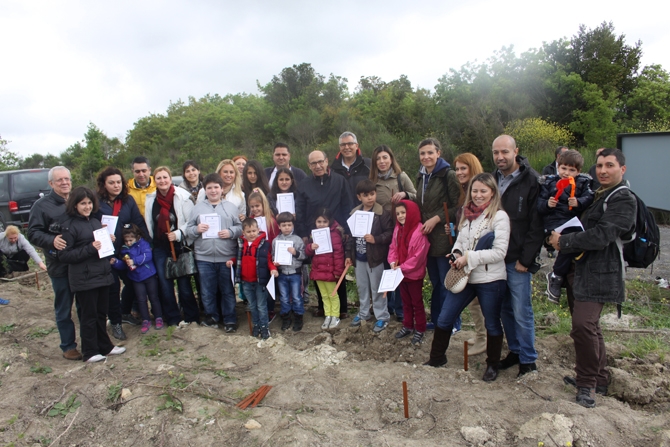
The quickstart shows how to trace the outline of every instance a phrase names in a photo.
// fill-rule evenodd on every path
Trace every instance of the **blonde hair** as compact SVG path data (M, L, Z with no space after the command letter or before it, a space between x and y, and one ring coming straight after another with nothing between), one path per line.
M462 153L455 157L453 163L454 169L456 166L456 162L461 163L468 166L469 171L470 179L479 174L484 172L483 168L478 158L474 154L470 153ZM462 186L460 193L458 203L461 207L465 202L466 190L469 186L469 182L464 189Z
M19 235L21 233L20 232L19 228L13 225L8 225L5 229L5 236L15 235Z
M497 182L493 175L489 173L480 173L473 177L468 185L464 208L468 206L472 201L471 195L474 182L480 182L493 191L493 195L488 206L483 212L489 219L493 220L498 210L502 209L500 196ZM465 212L463 212L460 221L458 225L459 229L462 228L467 220L465 216Z
M168 177L169 175L171 179L172 178L172 174L170 168L166 166L159 166L154 170L153 174L154 178L158 172L164 171L168 173Z
M249 205L252 200L259 200L263 208L263 213L262 213L265 218L268 232L268 236L276 237L278 235L273 233L276 231L274 230L276 221L271 209L267 198L263 191L258 188L254 188L249 196L248 201Z
M245 199L242 190L241 183L241 179L237 168L233 160L229 159L225 159L220 162L217 167L215 172L221 176L222 178L221 171L224 166L229 165L233 167L234 175L234 179L232 188L232 192L238 196L242 199Z

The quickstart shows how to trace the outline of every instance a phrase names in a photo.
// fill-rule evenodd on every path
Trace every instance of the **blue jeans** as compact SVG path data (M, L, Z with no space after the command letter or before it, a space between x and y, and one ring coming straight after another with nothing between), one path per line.
M250 282L242 281L241 284L248 302L249 310L250 310L254 327L268 327L268 316L267 299L268 293L265 286L257 282Z
M436 323L444 304L448 292L444 286L444 279L451 266L445 256L427 256L427 269L430 281L432 285L431 304L431 322ZM458 317L455 321L453 327L457 330L461 330L461 320L460 313Z
M54 304L56 323L61 340L60 347L63 352L77 348L76 339L76 332L74 323L72 320L71 312L74 299L74 293L70 291L68 277L50 277L55 297ZM79 319L81 322L81 313L78 302L76 308Z
M507 291L502 306L502 321L510 351L519 355L520 363L527 364L534 363L538 356L534 346L535 333L534 316L531 299L531 282L532 274L527 272L521 273L515 270L515 262L506 264L507 276Z
M166 278L165 273L165 263L167 258L172 255L166 250L161 248L153 248L153 260L156 267L158 278L160 294L160 302L163 313L163 318L168 325L178 325L182 319L181 311L174 292L174 280ZM186 321L197 321L194 314L197 309L197 304L191 286L190 277L177 278L177 284L180 304L184 309Z
M279 287L281 308L280 313L283 315L288 314L292 309L295 315L304 315L304 310L303 297L301 292L302 276L299 272L295 274L287 275L280 274L277 279L277 281Z
M236 300L234 287L231 280L230 267L227 267L225 262L221 262L215 263L203 261L196 261L199 273L202 294L201 298L205 312L208 315L218 322L223 321L224 324L236 324L237 320L235 312L235 308ZM221 292L221 307L220 312L217 304L217 291Z
M503 334L501 322L501 309L507 288L505 280L499 280L488 283L478 284L472 284L468 283L463 291L456 294L449 292L441 312L437 321L437 326L444 330L451 332L455 322L459 319L462 312L475 297L479 298L480 305L485 319L485 324L488 335L495 336L499 336Z

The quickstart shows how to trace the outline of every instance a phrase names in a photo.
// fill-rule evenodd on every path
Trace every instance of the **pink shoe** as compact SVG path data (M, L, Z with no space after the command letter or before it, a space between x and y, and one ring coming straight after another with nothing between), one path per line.
M156 318L155 321L155 326L156 330L159 330L163 328L164 323L162 318Z
M149 330L151 327L151 322L148 320L144 320L142 321L141 334L146 334Z

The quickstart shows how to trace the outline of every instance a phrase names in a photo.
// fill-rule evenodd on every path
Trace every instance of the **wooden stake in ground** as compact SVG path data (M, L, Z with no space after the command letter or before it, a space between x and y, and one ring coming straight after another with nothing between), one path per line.
M407 383L408 382L404 381L402 382L403 392L403 393L404 415L406 419L409 418L408 399L408 390Z
M337 295L337 291L345 277L348 270L348 268L345 268L342 273L336 285L334 290L331 294L331 297L335 297Z
M253 329L251 315L250 311L247 310L246 312L248 323L250 334L252 337L253 335Z
M468 371L468 342L466 341L464 341L464 371Z
M246 397L235 406L243 410L247 408L250 404L254 407L260 403L270 390L273 387L268 385L264 385Z
M37 290L40 290L38 274L37 270L35 273L35 277L36 285Z

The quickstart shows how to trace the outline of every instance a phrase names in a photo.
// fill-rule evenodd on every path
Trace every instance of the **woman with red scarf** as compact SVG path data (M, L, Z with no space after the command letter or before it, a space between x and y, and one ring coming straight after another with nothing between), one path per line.
M429 360L426 365L437 367L447 365L446 353L452 333L453 324L465 308L474 298L478 297L484 318L487 332L487 368L483 377L483 381L494 381L497 377L503 340L501 317L501 307L506 288L506 268L504 260L507 250L510 234L510 226L509 217L502 209L496 180L490 173L482 173L473 177L468 187L462 215L459 224L459 233L452 252L451 268L464 269L469 275L468 283L463 291L456 293L449 291L441 312L437 320Z
M426 315L423 300L422 289L430 243L422 231L421 213L417 204L408 200L401 200L395 206L396 222L392 242L389 248L388 261L393 269L400 268L404 277L400 285L401 296L403 308L403 328L394 336L399 339L414 333L411 344L418 345L422 342L426 328Z
M146 199L144 216L150 235L153 239L153 257L159 280L161 306L163 311L163 319L168 326L183 325L199 321L199 309L192 291L190 277L186 276L177 279L179 298L178 306L174 291L174 280L165 278L165 264L168 256L172 256L170 242L174 244L177 257L181 253L182 247L190 244L184 232L194 205L188 192L181 188L175 188L172 182L172 175L169 168L162 166L154 170L154 178L156 185L156 192L147 194ZM182 322L181 309L184 314Z

